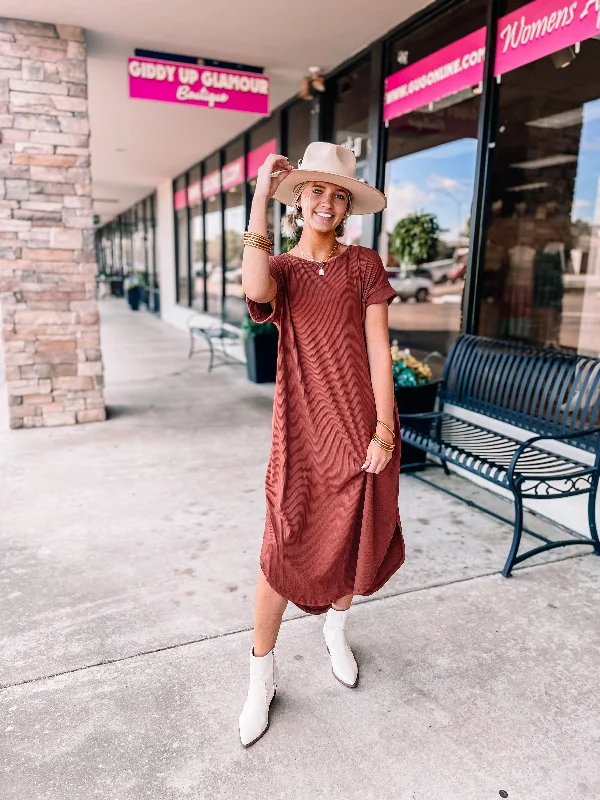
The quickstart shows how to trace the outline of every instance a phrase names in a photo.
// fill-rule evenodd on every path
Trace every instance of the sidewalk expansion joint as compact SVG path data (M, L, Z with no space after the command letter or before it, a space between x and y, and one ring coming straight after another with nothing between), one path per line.
M244 627L209 636L201 637L169 645L162 646L111 659L104 659L85 665L45 675L5 684L0 684L0 692L10 689L28 685L109 665L121 663L137 658L169 651L201 643L225 638L253 631L253 627ZM400 596L422 592L491 577L502 574L499 569L489 572L457 579L399 591L379 596L365 597L356 602L356 606L372 603L383 602ZM573 554L560 559L518 568L514 572L524 572L537 569L567 560L588 557L592 554ZM283 620L281 625L311 616L310 614L302 613Z

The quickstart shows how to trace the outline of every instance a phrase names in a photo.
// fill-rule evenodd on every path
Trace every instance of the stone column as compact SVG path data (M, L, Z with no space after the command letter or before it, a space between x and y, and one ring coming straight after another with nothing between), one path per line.
M105 420L98 309L95 297L96 273L91 188L85 37L81 28L0 18L0 313L2 320L3 359L12 428L66 425Z

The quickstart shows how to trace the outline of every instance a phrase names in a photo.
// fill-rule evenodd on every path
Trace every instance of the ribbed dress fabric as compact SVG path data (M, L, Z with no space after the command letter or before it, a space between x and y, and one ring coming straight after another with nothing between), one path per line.
M397 444L390 462L378 476L361 470L377 419L366 346L365 321L367 305L390 302L395 295L376 251L351 245L344 253L328 261L321 277L316 263L287 254L270 257L270 272L277 284L276 307L247 300L250 316L257 322L274 321L279 330L277 375L273 414L271 454L266 477L267 514L260 563L265 578L277 592L308 613L325 613L333 602L348 594L369 595L379 590L403 563L405 552L398 506L400 455L400 428L397 407L393 404Z

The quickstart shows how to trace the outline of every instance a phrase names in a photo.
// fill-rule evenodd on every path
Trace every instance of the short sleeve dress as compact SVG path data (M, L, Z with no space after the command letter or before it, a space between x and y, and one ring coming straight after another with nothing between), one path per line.
M277 283L276 307L247 300L250 316L257 322L273 321L279 329L278 361L273 416L271 453L266 478L267 513L260 563L265 578L278 593L308 613L325 613L333 602L349 594L370 595L380 589L403 563L405 552L398 506L400 447L396 447L389 465L377 476L361 469L377 420L366 347L365 322L367 305L388 302L395 296L377 252L352 245L345 252L326 263L323 276L318 274L318 264L287 254L270 257L270 272ZM398 444L401 440L398 412L394 403L395 430Z

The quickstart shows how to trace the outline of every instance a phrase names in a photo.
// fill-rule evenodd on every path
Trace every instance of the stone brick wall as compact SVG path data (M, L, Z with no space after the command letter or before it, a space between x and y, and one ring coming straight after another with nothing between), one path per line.
M92 209L85 41L81 28L0 18L0 308L4 367L12 428L64 425L105 420L98 309L95 297L96 271Z

